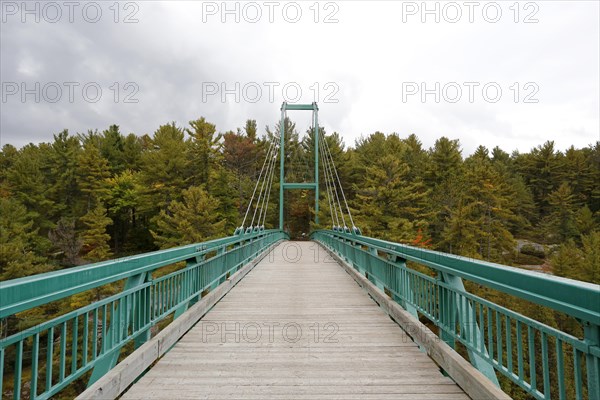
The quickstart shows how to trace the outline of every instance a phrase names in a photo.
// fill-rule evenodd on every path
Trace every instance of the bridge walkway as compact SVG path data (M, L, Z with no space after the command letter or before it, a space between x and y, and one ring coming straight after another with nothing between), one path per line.
M267 398L288 399L468 399L467 395L449 378L442 375L438 367L410 338L320 246L313 242L283 242L266 257L197 323L163 358L123 395L122 399L263 399Z

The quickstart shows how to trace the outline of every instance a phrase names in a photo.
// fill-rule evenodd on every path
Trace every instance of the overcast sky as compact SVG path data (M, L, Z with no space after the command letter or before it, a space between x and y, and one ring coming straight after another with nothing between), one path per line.
M319 102L321 123L328 132L338 131L350 146L356 138L377 131L406 135L416 133L427 148L441 135L459 139L466 155L479 145L524 151L553 139L559 148L583 147L600 140L599 1L491 2L426 2L401 2L347 1L325 2L227 2L227 11L221 2L120 2L86 2L62 3L28 2L23 10L22 2L2 1L1 48L1 142L18 146L52 140L52 135L66 128L72 133L106 129L111 124L119 125L122 133L151 134L162 124L174 121L182 127L203 115L222 132L242 127L248 118L256 119L261 129L278 121L281 101ZM309 125L308 116L296 111L291 116L303 132Z

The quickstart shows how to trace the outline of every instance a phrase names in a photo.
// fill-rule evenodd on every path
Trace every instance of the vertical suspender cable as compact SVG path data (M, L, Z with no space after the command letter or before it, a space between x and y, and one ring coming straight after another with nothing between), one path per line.
M343 228L347 228L343 211L339 197L338 192L333 174L332 169L336 167L333 165L333 160L327 157L327 148L328 148L326 140L323 139L323 144L325 157L327 161L328 168L331 179L333 191L335 192L335 196L337 200L338 205L340 214L342 218ZM340 191L344 192L343 191L340 186Z
M329 205L332 222L332 224L335 228L337 219L337 226L340 227L339 220L339 216L337 213L337 209L335 203L335 199L333 199L333 193L330 186L329 179L329 175L327 169L327 161L325 157L323 151L324 147L322 144L319 148L319 152L323 161L324 174L328 201ZM321 142L321 138L319 138L319 142ZM335 219L333 218L335 214Z
M261 224L260 214L259 217L259 224L262 228L263 227L266 219L269 203L270 196L272 185L274 178L274 173L276 162L277 157L276 156L276 152L274 152L273 159L273 165L269 184L268 188L267 195L265 202L265 207L264 212L262 218L262 222Z
M268 157L264 159L264 161L256 184L245 214L243 221L241 225L241 228L243 228L246 220L253 201L254 199L255 194L261 179ZM270 153L273 146L274 146L274 142L271 142L268 151L268 153Z
M269 174L271 165L272 163L272 151L269 151L265 160L266 161L268 160L269 162L262 181L261 187L254 211L250 227L254 227L254 222L259 205L260 204L268 174ZM274 151L275 147L275 146L271 147Z
M270 157L266 175L263 183L264 189L264 193L261 186L261 192L258 199L257 204L257 208L260 202L260 210L257 222L257 226L260 226L261 215L262 215L265 204L265 200L267 196L267 192L271 178L273 174L274 170L274 162L277 146L275 146L272 153L269 157ZM256 208L252 219L251 226L254 226L254 215L256 215ZM262 197L262 202L260 201Z
M337 178L338 183L340 188L348 214L352 224L352 228L355 229L356 227L352 218L350 210L344 192L342 188L341 183L337 170L333 161L332 155L328 145L326 141L325 143L326 147L330 158L331 158L331 164L333 165L333 169Z

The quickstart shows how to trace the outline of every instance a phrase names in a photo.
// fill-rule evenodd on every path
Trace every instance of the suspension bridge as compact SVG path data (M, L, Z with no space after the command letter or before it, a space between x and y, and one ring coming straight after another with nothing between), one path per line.
M499 382L519 387L524 394L535 399L600 399L600 286L364 236L355 225L327 142L319 132L317 104L282 104L280 134L270 144L243 221L230 237L0 282L0 320L82 293L125 281L122 291L0 340L0 392L3 398L59 399L65 387L86 380L78 399L241 398L348 399L509 399ZM285 120L288 111L311 111L314 136L314 175L312 181L285 182ZM284 191L300 189L314 191L314 222L318 225L320 188L325 190L331 226L311 233L311 241L293 242L285 230ZM465 287L465 281L573 318L584 333L579 338L471 293ZM268 206L279 159L279 229L266 229Z

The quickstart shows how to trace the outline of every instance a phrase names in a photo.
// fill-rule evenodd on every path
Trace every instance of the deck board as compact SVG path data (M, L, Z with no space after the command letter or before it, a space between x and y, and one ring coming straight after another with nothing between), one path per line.
M469 399L451 379L444 376L432 360L419 350L417 346L324 250L312 242L284 242L277 247L270 256L264 259L235 287L149 371L123 395L123 399L184 399L188 398L235 399L291 398L296 399Z

